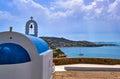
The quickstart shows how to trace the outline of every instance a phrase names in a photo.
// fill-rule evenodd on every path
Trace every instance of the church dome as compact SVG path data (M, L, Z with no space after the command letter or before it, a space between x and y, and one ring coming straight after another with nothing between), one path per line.
M30 56L29 56L27 51L22 47L19 45L12 43L3 43L5 44L0 44L0 64L13 64L22 63L26 62L31 61Z
M40 38L28 35L20 34L22 33L12 32L1 32L0 35L0 39L1 37L0 42L0 63L1 65L6 64L14 64L21 63L30 62L32 60L36 59L39 55L43 55L44 54L49 50L49 46L48 45L45 41Z
M28 35L26 35L33 43L37 49L38 53L39 54L43 53L48 50L49 50L49 46L48 45L43 39L36 37Z

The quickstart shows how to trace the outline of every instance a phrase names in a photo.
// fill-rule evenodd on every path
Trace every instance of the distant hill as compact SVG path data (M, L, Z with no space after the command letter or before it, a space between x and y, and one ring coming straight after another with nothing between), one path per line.
M68 47L79 46L88 47L92 47L105 46L117 46L117 44L105 44L101 43L103 44L99 43L101 44L87 41L73 41L65 38L51 37L39 37L41 38L47 42L51 47Z
M113 44L120 45L120 42L94 42L97 44Z

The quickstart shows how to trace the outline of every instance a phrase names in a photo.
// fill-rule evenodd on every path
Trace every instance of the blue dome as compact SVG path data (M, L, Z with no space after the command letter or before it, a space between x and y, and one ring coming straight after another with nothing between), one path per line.
M31 61L30 57L28 53L24 48L19 45L12 43L3 43L5 44L0 44L0 63L1 65L8 64L14 64L27 62Z
M32 36L26 35L33 43L37 49L39 55L40 54L41 54L48 50L49 50L49 46L48 45L45 41L40 38Z

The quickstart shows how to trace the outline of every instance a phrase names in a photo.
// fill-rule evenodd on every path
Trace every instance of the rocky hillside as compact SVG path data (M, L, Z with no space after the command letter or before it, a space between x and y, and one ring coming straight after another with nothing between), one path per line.
M63 38L53 37L39 37L41 38L47 42L53 49L56 47L67 47L78 46L91 47L104 46L116 46L116 44L97 44L93 42L85 41L74 41Z

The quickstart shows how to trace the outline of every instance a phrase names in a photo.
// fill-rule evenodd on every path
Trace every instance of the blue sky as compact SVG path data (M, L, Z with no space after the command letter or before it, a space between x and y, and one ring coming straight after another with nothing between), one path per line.
M39 28L39 36L51 36L62 37L73 40L79 40L98 41L120 41L120 0L0 0L0 31L5 31L9 30L9 27L12 26L14 31L21 32L19 33L24 33L25 29L25 25L28 20L31 19L28 17L33 16L38 24Z

